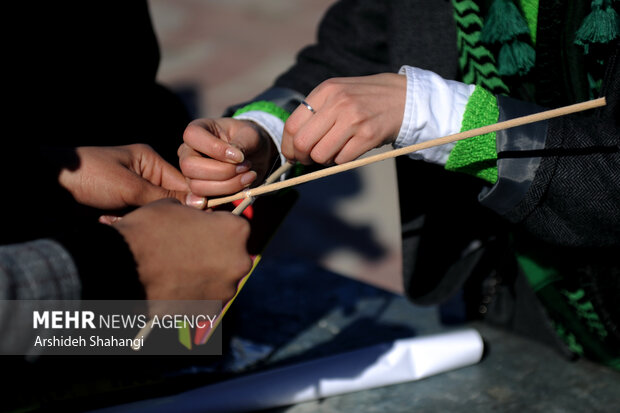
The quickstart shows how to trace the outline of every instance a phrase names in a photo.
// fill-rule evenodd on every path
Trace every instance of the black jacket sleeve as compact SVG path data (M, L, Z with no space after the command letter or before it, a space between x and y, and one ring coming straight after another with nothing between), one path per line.
M571 247L620 247L620 65L617 46L609 59L607 71L601 94L606 97L607 105L599 109L579 114L566 116L550 120L541 128L528 135L517 129L498 133L498 157L499 179L497 185L481 200L484 204L499 212L506 218L537 238L553 245ZM508 197L502 195L501 186L512 185L518 179L502 179L502 163L517 163L524 159L537 159L538 164L524 193L513 205L502 204ZM520 150L501 151L502 142L520 142ZM502 111L510 111L500 98L500 119ZM505 117L515 117L517 112ZM521 178L525 175L517 173Z

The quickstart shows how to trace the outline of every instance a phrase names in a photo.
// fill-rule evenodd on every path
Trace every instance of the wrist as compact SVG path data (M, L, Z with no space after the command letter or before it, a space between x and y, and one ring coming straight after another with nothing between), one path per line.
M267 101L255 101L239 109L234 113L232 117L236 118L245 113L256 111L267 113L274 116L284 122L287 120L290 115L291 114L274 103Z
M406 74L402 73L384 73L389 79L391 91L389 93L390 97L395 99L391 104L390 108L391 108L390 112L394 114L394 118L392 118L394 122L389 135L391 137L385 143L394 144L400 135L403 124L405 121L405 117L407 102L407 97L408 79Z
M263 136L268 138L270 151L271 166L279 155L281 164L288 162L281 154L281 146L284 124L289 117L290 113L272 102L266 101L255 101L239 109L233 114L233 118L240 120L245 120L251 122Z
M470 174L493 184L497 181L497 169L496 132L480 135L457 142L450 154L445 166L446 170L456 171ZM478 85L468 101L463 118L461 131L471 130L481 126L492 124L498 121L499 112L496 96Z
M464 112L468 101L474 90L475 86L445 79L432 72L409 66L403 66L399 72L407 77L407 90L403 121L394 146L398 148L408 146L455 133L460 130ZM429 162L444 165L454 144L446 144L414 153L410 156L415 159L422 159Z
M272 166L276 165L280 156L280 152L278 147L276 143L267 130L257 123L252 120L248 119L241 119L245 122L256 131L259 137L260 142L260 151L264 153L268 153L268 164Z
M57 179L58 185L70 192L71 192L75 189L76 183L72 175L79 169L80 161L77 151L78 148L64 148L43 146L39 150L39 161L45 164L45 171L55 171L54 175Z

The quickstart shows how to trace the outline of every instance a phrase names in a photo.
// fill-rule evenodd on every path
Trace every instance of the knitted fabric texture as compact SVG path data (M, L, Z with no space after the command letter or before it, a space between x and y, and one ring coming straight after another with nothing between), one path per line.
M481 85L494 93L500 94L504 94L508 93L508 88L501 78L498 73L494 55L481 43L481 33L483 21L480 15L480 9L474 0L452 0L454 8L454 17L457 28L457 45L459 56L459 68L461 72L461 78L464 83Z
M489 45L495 45L500 48L497 65L499 74L503 76L512 76L517 75L522 76L530 72L535 63L535 51L531 46L530 29L527 23L514 3L510 0L494 0L487 14L481 34L481 41Z
M493 184L497 181L498 175L496 162L497 158L496 145L496 133L494 132L470 138L457 142L450 154L445 167L446 170L462 172L475 176ZM463 119L461 131L465 131L497 122L499 117L499 111L496 98L493 94L477 85L467 104Z
M259 111L263 112L268 113L275 116L284 122L287 120L290 115L290 113L273 103L268 101L257 101L249 104L237 110L233 115L233 117L240 115L247 112L254 111Z
M620 19L617 13L614 9L612 4L617 0L593 0L591 4L592 12L585 18L577 32L575 38L575 43L584 47L584 53L588 54L590 49L590 45L598 43L603 44L609 43L620 35Z

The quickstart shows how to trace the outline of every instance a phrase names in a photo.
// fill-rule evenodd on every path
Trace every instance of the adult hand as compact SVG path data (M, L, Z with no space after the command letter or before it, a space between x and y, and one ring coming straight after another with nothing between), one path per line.
M372 149L394 141L398 134L403 118L406 96L406 77L398 74L385 73L371 76L329 79L318 86L307 96L306 101L316 111L314 115L305 105L300 105L291 115L285 124L282 145L282 153L287 159L309 164L313 161L320 164L341 163L353 160Z
M59 175L59 183L72 194L76 201L82 204L101 209L110 210L116 210L132 206L140 206L161 198L175 198L185 202L188 190L188 186L182 174L147 145L139 144L111 147L76 147L76 153L79 159L79 166L75 169L63 168Z
M181 170L189 180L189 186L192 193L198 196L211 196L235 193L242 190L255 182L262 182L278 156L277 149L269 136L257 125L250 121L227 118L217 119L199 119L190 123L184 133L184 142L178 150Z
M166 199L151 203L128 214L121 220L112 224L125 238L136 260L139 277L149 300L220 300L225 302L234 296L238 281L251 270L252 261L246 249L246 244L250 233L249 224L246 220L226 212L202 211L181 205L174 199Z

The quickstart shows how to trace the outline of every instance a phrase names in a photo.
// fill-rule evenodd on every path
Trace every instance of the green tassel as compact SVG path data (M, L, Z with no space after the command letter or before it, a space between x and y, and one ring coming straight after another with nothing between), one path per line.
M488 44L499 43L504 43L520 35L529 33L529 29L526 22L513 2L509 0L494 0L490 8L481 33L481 41Z
M584 52L588 54L590 45L596 43L606 44L620 35L620 20L617 13L612 6L613 0L593 0L591 6L592 10L590 14L586 16L576 34L574 43L584 47Z
M600 91L602 86L602 78L595 79L590 72L589 74L588 72L587 77L589 88L589 95L591 99L598 97Z
M498 71L501 76L509 76L518 75L522 76L528 73L534 65L535 59L535 52L531 46L521 41L515 40L513 42L503 45L500 50L498 58Z
M528 26L533 46L536 44L536 37L538 13L539 4L539 0L520 0L519 2L522 12L524 18Z

